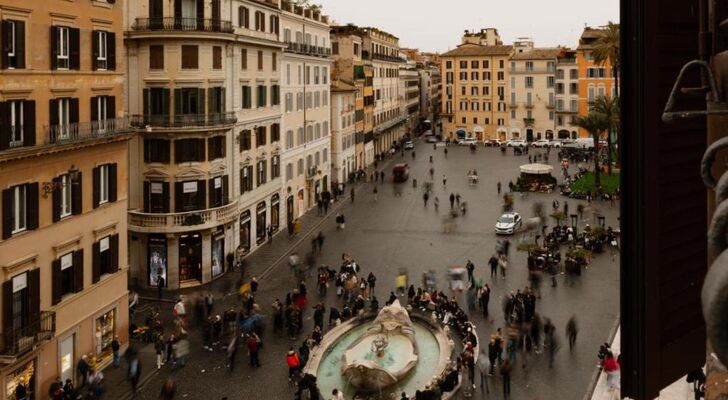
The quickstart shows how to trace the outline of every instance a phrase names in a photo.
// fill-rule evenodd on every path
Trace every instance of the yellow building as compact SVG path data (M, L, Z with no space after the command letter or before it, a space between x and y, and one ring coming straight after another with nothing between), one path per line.
M592 52L597 41L604 33L604 29L586 27L583 32L579 40L579 45L576 50L576 61L578 69L579 83L579 115L586 115L589 111L589 101L599 96L614 96L614 80L611 65L608 61L602 65L595 64ZM578 128L579 137L586 137L590 135L585 129Z
M443 136L452 139L463 137L475 138L479 140L496 139L506 140L508 136L509 117L506 103L509 95L508 83L509 77L508 63L513 50L513 46L503 45L485 45L470 43L468 38L464 38L465 43L450 51L440 55L440 69L444 84L441 96L441 120Z
M2 399L15 399L15 391L21 383L36 399L45 398L52 380L58 377L80 383L76 374L76 364L82 355L87 355L101 368L111 361L111 342L117 334L124 346L128 342L127 247L127 147L131 133L124 109L123 4L105 0L80 2L4 0L0 10L2 23L0 85L0 176L2 236L0 240L1 317L0 332L0 375Z

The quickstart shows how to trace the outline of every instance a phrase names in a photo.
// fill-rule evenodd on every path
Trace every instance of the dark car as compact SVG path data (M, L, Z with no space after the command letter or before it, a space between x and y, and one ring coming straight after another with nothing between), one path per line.
M404 163L394 165L392 173L393 173L393 178L394 182L403 182L407 180L409 176L409 169L408 164Z

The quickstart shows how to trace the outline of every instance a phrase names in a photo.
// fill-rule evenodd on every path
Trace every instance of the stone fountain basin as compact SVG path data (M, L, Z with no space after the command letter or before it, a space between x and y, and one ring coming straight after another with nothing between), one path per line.
M387 348L379 355L372 352L372 343L379 334L372 334L361 337L351 345L342 357L342 373L353 385L365 391L376 391L392 385L403 379L418 363L418 353L417 344L409 337L402 334L397 334L390 336Z

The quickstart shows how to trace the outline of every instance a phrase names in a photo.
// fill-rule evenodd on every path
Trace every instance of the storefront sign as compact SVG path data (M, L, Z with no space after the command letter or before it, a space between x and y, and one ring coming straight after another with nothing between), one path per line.
M24 273L19 275L12 278L13 292L14 293L15 293L26 288L27 286L27 273Z
M197 182L184 182L183 185L183 193L196 193L197 191Z
M69 253L61 257L61 270L64 270L68 268L73 266L73 253Z
M109 249L109 237L102 238L99 244L99 251L102 252L103 252Z
M163 184L158 182L153 182L151 183L150 192L153 194L163 194Z

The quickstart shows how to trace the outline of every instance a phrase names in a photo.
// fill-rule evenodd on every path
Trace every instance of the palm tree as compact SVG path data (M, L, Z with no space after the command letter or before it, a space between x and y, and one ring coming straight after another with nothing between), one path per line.
M619 97L619 83L618 72L621 65L620 40L620 25L617 23L609 22L607 26L603 29L604 34L596 40L592 52L595 64L604 66L607 62L611 65L612 73L614 80L615 94Z
M616 132L620 123L620 103L618 97L600 96L589 102L590 110L595 113L603 115L608 122L608 126L607 130ZM612 141L611 135L607 135L607 150L608 154L607 159L608 173L611 174L612 170L611 156L612 152Z
M593 138L595 145L595 149L598 144L600 133L609 128L609 122L604 115L593 111L591 111L587 116L577 116L570 125L582 128L588 131ZM597 189L601 186L600 173L600 158L595 154L594 161L595 185Z

